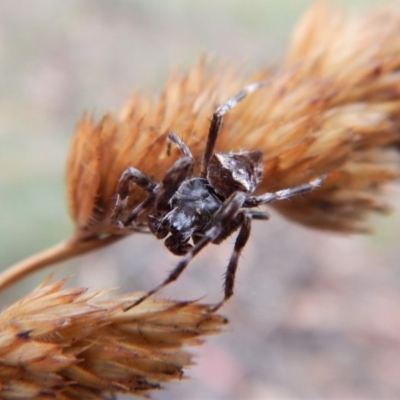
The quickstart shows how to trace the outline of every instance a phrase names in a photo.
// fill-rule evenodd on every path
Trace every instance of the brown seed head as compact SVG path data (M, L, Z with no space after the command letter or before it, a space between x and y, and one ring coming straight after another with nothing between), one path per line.
M158 182L179 154L168 155L166 137L168 130L176 132L188 145L197 161L201 159L211 116L216 106L234 94L249 82L270 77L270 84L250 95L226 116L217 145L217 151L226 152L242 149L263 151L264 174L257 192L273 191L304 183L322 174L329 174L322 188L304 197L276 203L275 207L291 219L313 227L349 232L368 230L365 220L371 211L386 212L388 207L381 197L383 185L399 176L399 158L395 145L399 142L400 120L400 9L392 7L381 8L368 15L346 18L338 11L320 3L307 13L295 31L284 62L272 70L262 70L250 77L243 77L228 66L213 65L202 60L185 75L172 74L158 98L137 94L132 97L119 116L107 115L97 124L86 116L79 124L70 153L67 174L70 212L76 223L78 235L121 234L108 221L114 202L118 177L127 166L135 166ZM144 197L139 188L129 199L133 206Z
M99 298L106 292L91 292L83 288L62 289L65 279L52 283L47 282L5 310L0 315L0 399L42 399L46 398L69 399L102 399L116 392L142 395L151 390L160 389L165 382L182 378L183 368L192 364L192 357L181 347L200 344L202 336L219 332L226 320L220 316L207 312L207 306L192 302L179 302L149 299L126 313L122 309L142 294L138 293L104 300Z
M211 116L217 106L238 92L248 83L269 78L269 84L251 94L225 116L215 150L224 153L241 150L263 152L263 174L257 193L284 189L305 183L322 175L328 176L321 187L303 196L277 202L273 206L288 218L309 226L343 232L364 232L370 229L367 219L373 212L384 213L390 211L384 197L387 184L399 177L400 167L400 9L391 4L365 15L348 17L324 4L316 4L303 18L295 30L284 60L273 68L265 68L250 76L238 73L233 66L201 60L186 74L173 73L157 97L137 93L131 97L119 115L107 114L97 122L87 115L79 123L71 145L67 166L68 207L76 228L72 239L41 256L23 262L0 276L0 287L4 287L28 272L113 242L132 232L112 225L110 218L115 203L117 183L122 171L132 165L158 182L179 155L175 148L170 153L166 139L168 131L174 131L188 145L196 160L197 173L204 149ZM134 188L127 204L133 207L145 197L142 189Z

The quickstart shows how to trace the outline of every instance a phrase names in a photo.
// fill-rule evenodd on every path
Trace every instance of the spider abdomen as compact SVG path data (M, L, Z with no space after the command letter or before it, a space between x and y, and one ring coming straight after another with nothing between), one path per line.
M224 154L216 153L211 157L208 169L207 178L217 193L227 199L233 192L240 191L250 194L254 192L261 178L262 169L262 165L261 161L262 155L261 151L245 152Z

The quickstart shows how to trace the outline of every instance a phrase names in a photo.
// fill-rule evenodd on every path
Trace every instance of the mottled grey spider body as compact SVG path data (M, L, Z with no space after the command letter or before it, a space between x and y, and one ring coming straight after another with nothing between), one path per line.
M193 177L194 161L189 149L181 139L172 132L168 133L168 139L180 149L182 155L167 172L161 183L157 184L137 169L130 167L123 172L119 181L117 192L117 200L112 216L113 221L125 227L129 226L136 227L136 219L146 211L149 229L158 239L165 239L165 245L174 254L184 256L163 282L126 308L130 309L178 278L193 258L209 243L219 244L234 232L239 230L225 276L225 298L212 309L217 309L232 296L235 278L239 257L249 237L252 219L268 219L268 213L251 210L255 207L308 192L319 186L324 179L321 177L300 186L258 196L252 195L261 179L262 171L262 153L258 151L247 151L225 154L213 153L223 116L248 94L260 88L266 82L252 83L219 107L214 112L202 161L199 177ZM148 193L144 201L131 211L128 218L122 219L121 216L125 210L131 181L139 186Z
M192 178L183 182L177 191L173 196L170 203L172 210L166 214L160 222L150 228L157 235L160 225L166 227L163 231L163 237L170 233L170 238L165 242L170 251L178 255L184 255L192 246L187 243L192 237L196 238L203 233L211 223L212 217L220 207L222 202L218 198L206 179L198 178Z

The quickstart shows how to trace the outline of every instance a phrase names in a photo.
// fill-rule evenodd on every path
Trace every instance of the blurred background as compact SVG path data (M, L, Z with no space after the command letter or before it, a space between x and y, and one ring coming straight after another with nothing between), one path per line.
M156 93L173 67L187 69L205 52L252 70L279 59L296 21L312 2L303 0L204 0L200 2L177 0L154 1L104 0L67 1L37 0L33 2L18 0L0 4L0 267L4 268L69 236L72 228L65 205L64 166L71 137L77 122L85 111L99 116L108 111L117 111L136 88ZM375 233L369 236L346 236L315 231L290 223L273 211L270 222L254 222L251 238L241 260L234 299L221 311L231 320L225 333L209 339L204 346L194 349L197 364L186 373L192 379L169 385L168 389L152 395L154 399L228 400L344 399L400 399L400 251L398 240L400 229L400 190L393 188L388 192L397 210L391 216L374 219ZM160 282L177 261L154 237L135 235L110 247L62 264L56 277L75 274L69 285L83 285L96 288L115 286L122 292L151 289ZM163 291L162 296L187 300L206 296L204 301L218 301L221 297L222 278L234 241L234 236L218 247L209 245L177 283ZM27 278L0 294L1 307L6 306L28 292L48 275L51 268ZM361 0L351 2L335 1L350 12L361 12L381 2Z

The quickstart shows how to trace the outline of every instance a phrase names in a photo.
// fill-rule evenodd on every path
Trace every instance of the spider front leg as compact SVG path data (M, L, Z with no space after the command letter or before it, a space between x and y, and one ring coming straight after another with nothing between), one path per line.
M176 192L182 183L187 179L191 177L193 171L194 163L193 158L189 157L184 157L177 160L167 172L164 178L160 184L156 189L156 203L155 201L156 210L161 211L165 211L169 209L169 202L171 198Z
M207 177L208 166L214 150L216 142L223 120L223 116L231 110L242 100L249 94L261 88L269 83L269 80L251 83L246 86L235 95L219 106L216 109L213 115L208 133L207 141L201 164L200 175L202 177Z
M162 283L147 293L135 302L124 308L124 312L139 304L152 295L156 293L169 284L178 279L181 274L186 268L192 259L208 244L216 241L227 225L234 221L245 200L246 196L244 192L235 192L224 202L214 216L211 228L206 231L202 239L199 240L194 247L193 247L185 254L177 265ZM235 229L238 227L235 223Z
M112 222L116 222L121 216L126 207L126 203L130 192L130 182L133 182L144 190L149 193L153 192L157 185L157 184L140 171L132 167L128 167L121 175L118 183L117 192L117 198L116 203L112 212L111 219Z
M193 157L190 151L190 150L184 142L173 132L169 132L167 136L167 139L173 143L178 147L181 152L183 156L191 158L193 161Z
M264 204L272 203L272 202L285 199L307 193L312 191L318 187L320 187L326 176L322 176L308 183L304 184L291 188L281 190L276 192L268 193L258 196L252 196L248 197L244 203L243 207L247 207L249 208L258 206Z
M173 132L168 132L167 138L179 148L184 157L177 160L167 172L164 178L156 190L155 206L158 211L164 211L168 210L168 204L171 198L175 193L183 182L185 180L192 176L194 165L194 159L189 149L183 141Z
M183 157L185 158L178 159L167 172L164 178L160 184L156 185L146 199L135 208L124 222L125 227L137 219L140 214L145 210L154 206L157 211L163 211L168 210L168 204L171 198L184 180L191 176L193 168L193 159L189 157ZM152 225L149 223L149 227L156 236L159 236L151 229Z
M126 226L133 222L142 212L152 206L155 202L164 208L181 183L192 174L194 161L191 153L185 143L181 140L171 131L166 138L174 143L180 150L184 157L176 162L167 172L162 182L158 185L143 173L135 168L129 166L121 175L117 189L117 199L110 219L115 222L119 219L126 207L127 199L130 192L130 182L134 183L149 193L148 197L133 210L128 218L122 224Z

